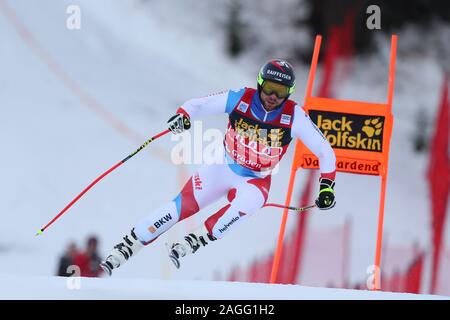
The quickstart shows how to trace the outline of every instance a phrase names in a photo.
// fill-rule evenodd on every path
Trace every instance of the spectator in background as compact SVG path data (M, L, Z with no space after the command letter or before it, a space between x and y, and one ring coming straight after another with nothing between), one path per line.
M76 265L80 268L81 276L84 277L99 277L103 272L100 266L101 258L97 251L98 243L98 239L94 236L90 236L87 241L87 247L85 252L82 252L76 255L74 263Z
M78 254L77 250L76 245L74 242L70 242L68 246L67 247L66 252L60 257L58 266L57 275L57 276L68 277L72 275L73 273L72 271L68 270L69 266L74 265L75 259Z

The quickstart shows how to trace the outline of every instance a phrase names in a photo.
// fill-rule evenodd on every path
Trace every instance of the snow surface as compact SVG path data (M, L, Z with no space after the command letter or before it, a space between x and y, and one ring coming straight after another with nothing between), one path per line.
M50 299L55 300L78 299L123 299L170 300L350 300L438 300L450 298L436 295L422 295L399 293L379 292L360 290L315 288L295 285L289 285L212 281L197 281L177 280L177 281L135 278L131 279L66 278L62 277L0 275L0 282L2 286L0 293L0 299Z
M83 247L86 236L96 234L100 239L100 251L104 256L140 218L164 202L172 199L196 166L176 166L170 162L170 152L175 143L168 137L163 137L102 181L39 238L34 234L97 176L133 151L150 136L164 129L167 118L187 99L231 88L255 85L256 75L263 60L270 58L273 51L261 53L257 59L247 54L233 61L225 54L220 23L224 18L220 10L209 17L213 4L195 1L126 1L114 0L78 1L82 11L82 29L70 31L66 27L66 9L73 1L43 0L39 1L15 0L4 2L11 7L52 61L61 67L63 75L55 73L18 32L4 12L0 11L0 141L3 150L0 159L0 263L0 273L25 282L39 283L49 279L49 285L58 286L62 279L42 277L55 274L57 258L72 239ZM413 243L426 250L430 248L430 210L426 177L427 154L413 154L411 139L415 126L414 117L420 109L434 120L442 77L440 65L430 56L406 56L400 35L393 113L395 118L385 215L385 240L389 245L408 247ZM181 270L175 270L167 258L164 243L180 238L222 205L223 200L173 228L128 264L119 269L108 285L113 286L131 281L190 280L225 278L233 266L247 267L254 260L274 251L281 217L281 210L264 209L231 235L185 260ZM311 212L310 231L341 227L347 218L352 218L350 283L366 282L368 266L373 265L378 207L379 178L337 174L337 204L332 213ZM352 74L335 89L337 98L385 101L388 57L385 53L371 58L358 59L352 66ZM124 134L106 121L62 81L65 76L71 78L105 110L119 119L133 134ZM293 151L291 147L273 181L270 201L283 204ZM309 67L297 64L298 89L293 98L301 103ZM226 115L204 119L202 127L225 129ZM328 267L334 264L318 251L312 266ZM92 286L91 298L106 280L83 279L87 287ZM300 191L305 172L300 171L295 191ZM381 45L388 50L390 40L381 38ZM289 218L287 234L296 220ZM448 246L450 237L447 231L445 238ZM2 276L1 284L10 277Z

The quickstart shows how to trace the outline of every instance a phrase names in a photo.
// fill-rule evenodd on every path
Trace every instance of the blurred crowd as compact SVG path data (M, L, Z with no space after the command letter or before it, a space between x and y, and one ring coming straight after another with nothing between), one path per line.
M68 277L72 275L86 277L100 277L103 272L99 265L102 259L98 252L98 238L95 236L91 236L87 238L85 249L79 249L75 242L69 243L64 253L59 259L57 271L57 276Z

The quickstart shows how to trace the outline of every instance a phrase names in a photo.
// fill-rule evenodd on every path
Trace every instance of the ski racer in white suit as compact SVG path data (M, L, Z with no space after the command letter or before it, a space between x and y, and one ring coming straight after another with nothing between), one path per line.
M302 108L293 101L288 99L295 89L295 77L291 65L283 60L278 59L267 62L261 69L258 76L258 89L246 88L235 91L231 90L201 98L189 100L180 107L175 115L169 119L169 129L176 135L190 128L190 121L214 114L227 113L230 119L223 143L224 147L220 162L201 166L172 201L164 204L137 223L130 233L125 236L101 265L108 274L120 266L144 246L149 244L178 222L190 216L224 196L228 198L228 204L210 216L199 229L185 236L182 241L172 244L169 249L169 255L178 269L180 265L180 258L195 252L202 246L221 238L246 220L266 203L271 185L271 172L284 155L291 141L297 137L318 157L320 165L320 189L316 204L319 209L331 209L335 204L334 194L335 164L336 160L334 152L329 143Z

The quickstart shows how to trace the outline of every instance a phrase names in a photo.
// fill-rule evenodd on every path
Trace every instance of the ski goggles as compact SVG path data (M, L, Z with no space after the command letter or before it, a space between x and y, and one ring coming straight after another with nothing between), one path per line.
M274 93L280 99L284 99L290 95L291 91L289 87L270 81L264 81L262 85L261 86L262 91L267 95L271 95Z

